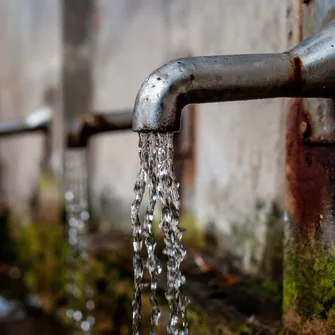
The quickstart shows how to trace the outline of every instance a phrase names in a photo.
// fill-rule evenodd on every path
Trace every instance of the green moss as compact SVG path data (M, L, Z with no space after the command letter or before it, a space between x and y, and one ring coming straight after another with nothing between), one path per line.
M42 171L39 176L38 184L42 187L54 188L59 189L59 184L58 182L52 173L47 173L49 172Z
M25 226L21 226L17 225L15 236L19 261L23 270L24 276L24 282L31 294L40 296L45 309L49 311L54 310L58 298L65 295L66 274L64 264L68 255L68 249L67 245L64 241L64 237L62 228L56 225L51 226L43 223L35 223Z
M21 260L24 265L25 281L31 292L41 297L43 302L45 307L57 312L60 319L65 323L70 322L65 316L67 308L82 308L84 300L80 297L76 299L69 298L64 288L67 282L66 271L68 267L64 265L69 252L67 241L64 237L64 232L61 225L49 225L42 222L23 227L18 235L18 247L20 251ZM96 334L109 333L118 329L120 334L128 334L132 313L132 281L131 272L125 270L131 267L131 257L129 257L129 266L124 264L120 265L120 258L122 252L129 253L128 249L120 250L115 254L104 254L100 259L92 257L88 271L84 272L79 266L76 278L76 286L83 287L85 281L91 283L94 289L94 299L96 306L94 313L96 320ZM190 334L197 335L216 334L220 335L243 334L253 334L247 326L242 327L234 333L228 329L227 323L232 321L226 320L222 322L221 318L206 314L206 309L200 310L201 306L197 306L198 310L191 304L188 312L190 327ZM255 280L250 283L250 289L257 295L261 296L261 300L268 303L274 302L280 294L280 289L277 284L267 280L261 284ZM147 290L144 290L143 307L143 334L149 333L151 309ZM169 312L163 293L158 291L159 304L162 314L160 328L157 334L166 334L165 327L169 316ZM196 229L191 216L186 225L192 229ZM52 307L45 305L48 301L53 303ZM237 329L235 322L231 327ZM193 236L201 235L196 231ZM245 297L241 299L245 302Z
M307 241L293 244L292 241L288 241L285 246L284 290L284 297L283 306L284 312L293 311L301 318L302 324L313 318L334 325L335 295L335 245L325 245L320 242L311 243Z
M247 325L243 325L238 329L237 334L238 335L252 335L253 333L253 332Z
M200 335L225 334L231 334L231 333L220 320L215 319L205 314L202 310L202 312L197 311L189 307L188 313L189 327L189 334Z
M72 325L66 315L67 308L82 309L85 303L85 296L81 294L75 297L68 294L65 287L69 282L69 268L66 264L70 251L67 241L64 237L64 231L61 225L50 225L43 223L35 223L28 226L18 228L16 236L17 248L24 275L24 281L30 293L39 296L43 307L46 311L55 312L61 321L71 327ZM118 327L128 328L131 321L132 279L125 276L115 264L107 259L100 260L92 257L84 270L83 264L77 260L75 268L71 266L71 272L74 281L80 292L84 292L85 283L90 283L94 292L94 299L96 306L95 313L97 333L106 333Z

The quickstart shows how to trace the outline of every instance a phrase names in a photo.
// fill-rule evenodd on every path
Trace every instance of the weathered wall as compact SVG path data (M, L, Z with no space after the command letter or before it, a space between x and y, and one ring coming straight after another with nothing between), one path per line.
M132 107L135 95L145 77L155 68L172 57L188 55L203 55L283 51L286 47L286 15L285 2L279 1L211 0L205 1L149 0L143 1L131 0L120 2L116 0L100 0L102 10L100 44L98 57L96 107L102 109L113 107ZM244 255L244 264L249 267L253 258L262 256L265 230L264 217L272 202L281 200L283 186L284 120L281 100L262 101L198 106L196 200L193 208L204 222L213 221L228 238L221 244L233 248ZM108 136L95 141L95 163L94 186L97 193L108 184L112 186L113 197L120 199L128 206L132 200L132 187L138 168L136 145L138 137L133 134ZM256 201L264 202L265 206L261 213L256 213ZM115 201L115 207L120 208Z
M211 218L225 234L229 238L223 239L223 245L237 251L242 255L245 266L250 267L254 258L258 259L262 256L266 227L263 221L273 201L281 200L284 178L284 130L282 100L264 100L239 103L231 103L208 106L200 106L198 118L198 172L197 176L196 205L199 214L206 219ZM196 27L192 36L196 54L219 54L273 52L286 50L285 2L271 1L239 1L212 1L217 10L213 11L203 3L199 2L198 8L194 8L191 15L191 27ZM258 201L264 203L265 207L256 209ZM212 27L207 23L212 22Z
M286 1L268 0L102 0L98 0L100 14L95 61L95 109L102 110L132 107L137 91L145 77L154 69L171 58L187 55L204 55L258 52L276 52L286 48ZM196 195L193 209L204 223L213 221L223 234L222 246L231 248L244 255L244 265L250 266L253 258L261 256L266 228L264 222L266 213L274 201L280 202L283 185L284 120L281 100L271 100L198 106ZM59 31L57 25L58 13L56 0L8 0L2 2L0 26L6 29L0 29L1 46L5 45L10 52L1 53L0 78L0 114L3 119L14 115L25 115L37 104L43 84L59 69ZM129 208L133 195L133 184L138 170L137 135L132 133L113 135L104 135L93 140L91 146L92 168L92 186L95 209L102 217L113 218L113 222L129 226ZM11 140L2 144L2 158L5 162L6 187L12 203L24 203L34 183L37 169L38 140L32 138L28 140ZM257 202L265 202L263 210L256 210ZM12 80L17 88L9 90L8 85ZM28 45L39 42L33 49ZM19 95L21 99L15 99L15 94Z
M59 32L59 19L58 0L3 0L0 5L0 120L22 117L32 112L41 102L41 95L46 86L55 84L59 78L60 55ZM27 219L29 203L38 174L43 142L40 134L12 139L2 139L0 144L1 184L2 189L13 208L17 212Z

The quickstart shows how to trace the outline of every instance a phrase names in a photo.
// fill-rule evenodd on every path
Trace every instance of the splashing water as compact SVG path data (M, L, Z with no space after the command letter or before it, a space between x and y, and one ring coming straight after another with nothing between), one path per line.
M95 320L91 312L94 308L93 293L93 289L87 281L82 285L78 285L77 279L79 273L87 273L89 265L89 256L87 250L88 243L87 238L87 224L89 219L87 187L87 153L86 149L73 149L65 151L65 185L66 189L65 196L65 203L68 226L68 240L70 247L70 256L68 260L69 278L68 277L67 291L72 297L72 301L73 305L67 311L67 317L71 319L75 325L75 334L83 334L88 335L92 334L93 328ZM82 301L78 307L78 301ZM82 303L85 307L82 309Z
M153 235L152 226L154 211L157 200L161 204L162 214L159 226L163 233L165 246L163 253L167 255L167 288L166 297L170 310L170 318L166 333L174 335L188 335L187 308L188 300L182 293L180 288L185 282L185 277L181 274L180 266L186 254L181 242L185 230L181 229L178 224L180 203L178 190L179 185L176 180L173 168L173 133L150 133L148 134L140 134L139 145L139 152L141 167L135 183L135 198L131 210L131 217L133 232L134 258L133 262L134 268L133 328L133 334L138 335L140 331L141 319L141 292L143 288L143 276L144 266L149 270L151 281L150 285L151 291L150 301L152 306L152 314L150 335L155 335L157 329L160 313L156 297L157 279L162 270L155 253L156 241ZM143 224L139 221L139 211L147 183L149 191L149 202ZM141 256L143 237L147 248L148 258L144 265Z

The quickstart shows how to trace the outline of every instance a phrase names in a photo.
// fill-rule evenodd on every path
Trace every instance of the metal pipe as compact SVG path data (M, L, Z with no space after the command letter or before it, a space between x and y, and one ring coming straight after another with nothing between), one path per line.
M334 97L335 83L334 77L335 69L335 20L319 33L303 42L289 52L274 54L259 54L197 57L177 59L172 61L153 72L142 85L137 95L134 109L133 130L141 132L158 131L162 132L171 131L179 131L181 112L184 107L189 104L285 97L322 97L329 98Z
M88 140L94 135L106 132L110 132L126 130L132 130L132 124L133 114L132 110L124 110L122 111L102 112L98 112L90 114L76 120L71 126L69 134L67 136L67 144L68 148L83 147L87 146Z
M132 110L104 112L97 112L78 118L70 127L70 131L67 135L67 146L72 148L77 147L85 147L87 144L90 137L100 133L127 130L132 130L132 124L133 114ZM47 109L42 109L31 114L23 121L8 121L0 122L0 137L43 131L44 132L49 131L52 117L51 110Z
M23 121L6 121L0 122L0 137L10 136L34 132L48 132L49 124L51 120L51 109L46 108L42 108L32 113Z

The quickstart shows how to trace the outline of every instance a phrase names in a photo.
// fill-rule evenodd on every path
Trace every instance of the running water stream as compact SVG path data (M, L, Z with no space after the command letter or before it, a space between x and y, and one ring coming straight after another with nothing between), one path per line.
M95 320L91 312L94 308L93 293L93 289L87 281L86 276L89 266L89 255L87 250L88 244L88 229L87 225L89 220L87 186L87 149L68 149L65 153L65 185L66 189L65 196L65 202L68 227L68 240L70 248L70 256L68 260L68 282L66 289L70 296L70 303L67 312L67 316L74 324L75 329L74 334L83 334L88 335L92 334ZM79 278L84 276L84 283L81 283Z
M141 323L141 294L144 286L143 279L143 272L146 267L151 277L150 285L151 293L150 300L152 308L151 328L150 334L155 335L160 317L160 313L156 297L157 280L162 268L155 254L156 241L154 237L152 227L156 203L159 202L162 212L159 226L163 233L165 246L163 253L167 255L167 286L166 297L170 310L170 317L166 333L174 335L188 335L187 308L188 300L181 291L181 287L185 282L185 277L181 274L180 266L186 254L181 241L185 230L179 227L179 214L180 202L178 189L179 185L175 177L173 166L173 133L149 133L139 135L139 152L141 167L134 186L135 198L131 208L131 219L133 231L133 238L134 256L133 260L134 272L133 324L133 335L140 335ZM138 217L146 186L148 186L149 194L149 202L143 224ZM142 259L142 253L143 239L147 250L148 257L145 263Z

